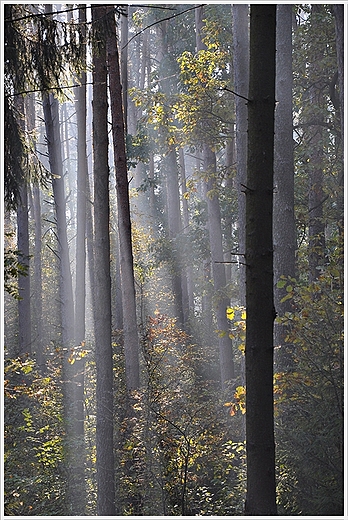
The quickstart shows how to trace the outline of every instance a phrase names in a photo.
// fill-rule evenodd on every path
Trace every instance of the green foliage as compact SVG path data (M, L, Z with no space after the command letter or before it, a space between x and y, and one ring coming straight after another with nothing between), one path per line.
M20 251L9 248L6 248L4 252L4 288L6 292L16 299L20 299L18 288L18 280L19 276L28 276L28 264L26 263L28 259ZM13 236L13 233L4 234L8 239Z
M5 514L20 516L56 515L64 513L65 478L63 468L64 453L63 438L62 400L61 393L56 381L59 377L59 370L55 363L51 363L46 376L38 373L34 361L29 358L23 359L6 359L5 366L4 387L4 470Z
M280 511L286 514L317 515L339 515L343 513L343 361L344 348L343 339L343 297L339 271L336 265L328 265L314 283L306 284L282 279L281 284L285 282L288 295L293 309L278 320L287 327L288 333L286 340L291 346L294 367L285 373L277 375L276 389L276 430L278 449L278 469L279 473L278 498Z
M133 410L122 423L121 432L125 436L118 455L121 462L120 475L121 483L120 498L124 505L123 515L226 515L241 514L245 482L245 450L243 442L238 441L237 424L227 427L229 417L220 403L216 383L201 377L201 373L210 362L209 353L203 353L197 345L191 343L189 336L177 327L174 319L156 312L153 317L149 317L143 341L143 375L146 383L144 388L133 395Z

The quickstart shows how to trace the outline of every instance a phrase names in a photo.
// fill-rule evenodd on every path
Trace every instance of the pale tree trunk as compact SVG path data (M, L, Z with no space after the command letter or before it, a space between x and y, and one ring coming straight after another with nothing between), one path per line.
M233 61L234 83L234 91L238 94L235 96L236 112L236 162L237 166L236 185L238 200L238 239L239 249L237 252L237 261L240 260L239 267L240 300L242 305L245 305L245 263L244 259L245 249L245 197L243 190L246 183L247 169L247 131L248 127L247 110L247 103L246 99L248 95L249 81L249 6L246 4L235 4L232 6L233 24Z
M248 154L247 182L245 187L246 201L246 341L245 359L246 379L246 441L247 463L247 493L245 507L245 515L277 515L275 485L275 456L273 394L273 324L275 316L273 297L273 252L272 223L274 182L273 173L274 137L275 81L276 5L265 5L251 4L250 42L250 77L248 100Z
M342 143L344 143L344 4L333 4L332 7L335 19L336 47L337 60L338 80L338 93L340 108L341 140Z
M19 275L18 280L18 291L19 295L18 306L18 318L19 322L18 337L18 355L31 354L31 316L30 293L29 251L28 195L28 188L25 180L20 187L19 201L17 209L17 248L21 254L20 262L27 268L27 276ZM24 104L24 99L21 95L16 97L16 110L18 111L19 125L23 132L25 127Z
M187 281L185 275L180 266L180 252L175 243L182 229L179 190L178 167L176 148L174 145L168 145L164 162L165 166L166 192L166 201L169 237L171 244L171 252L172 286L174 298L175 312L180 326L184 326L186 319L184 315L183 302L183 293L187 292ZM166 21L158 26L157 30L159 37L159 48L157 58L160 63L166 62L170 53L170 38L167 37L170 33L169 24ZM169 97L174 93L170 78L173 71L162 67L160 71L161 84L164 94Z
M75 308L75 347L79 346L84 349L85 341L86 288L86 182L88 174L87 167L86 138L86 73L82 72L80 80L82 85L76 89L76 102L75 100L77 127L77 153L78 157L77 170L77 191L76 214L76 243ZM75 486L78 490L75 500L75 510L81 514L85 512L86 491L84 473L85 456L84 433L84 383L85 357L75 360L74 387L74 395L73 399L75 407L74 440L79 447L79 455L76 461ZM86 20L86 11L83 5L79 10L79 23L84 24Z
M234 363L233 358L232 343L228 333L229 326L226 314L226 310L230 303L226 293L226 278L222 240L221 215L219 201L214 184L216 175L216 157L209 144L204 143L203 146L203 167L205 179L204 188L208 211L208 227L214 288L216 302L215 306L215 310L218 332L218 337L220 364L221 384L223 389L227 388L228 384L234 377ZM206 48L202 41L203 17L203 7L198 7L195 11L196 35L196 46L198 52Z
M277 21L276 36L277 40L276 65L276 93L275 126L274 157L274 183L275 187L274 200L273 234L274 238L274 266L275 308L278 315L283 317L286 312L292 310L290 301L280 302L286 293L284 289L277 288L277 283L282 275L288 277L295 277L295 244L296 240L295 229L294 202L294 160L293 137L292 102L292 5L288 4L277 5ZM285 326L281 324L275 324L275 345L282 347L279 353L279 362L284 369L291 362L290 353L286 351L285 337L287 333Z
M41 202L40 193L40 189L38 185L34 184L31 192L29 191L31 211L34 224L34 243L33 264L34 262L32 285L32 311L33 316L32 331L33 336L32 341L35 352L37 365L43 373L45 369L44 343L43 336L42 297L42 264L41 260L42 250ZM36 144L33 135L35 128L35 107L34 103L35 99L34 94L31 94L26 97L26 121L28 133L31 140L31 145L35 151Z
M311 141L311 148L308 175L309 192L308 201L308 214L309 222L308 226L309 242L308 248L309 250L308 258L309 262L309 279L313 281L317 279L320 273L317 268L324 262L325 248L325 226L323 218L323 205L325 198L323 187L324 172L323 171L323 156L324 152L322 142L324 134L323 127L323 116L318 115L318 124L312 126L313 135ZM317 83L312 85L309 91L309 102L318 107L322 107L325 103L322 90L322 85ZM315 58L310 66L316 76L320 78L320 72L318 68L317 60L320 60L320 49L317 49ZM311 24L315 26L316 22L316 15L320 13L324 7L318 4L314 4L311 9L312 15Z
M176 244L176 240L182 230L180 208L179 189L178 168L175 148L172 146L168 154L165 159L166 181L166 199L168 222L169 238L171 242L171 257L173 273L172 274L172 282L175 305L175 315L177 316L179 325L183 327L186 320L184 315L183 304L183 295L184 277L180 267L180 254L178 246Z
M45 371L45 358L44 349L43 326L42 303L42 272L41 253L42 245L41 208L40 190L38 186L33 186L32 193L32 205L35 234L34 241L34 252L33 256L34 260L33 289L33 308L35 319L35 343L36 361L38 366L41 371Z
M97 459L97 516L112 516L116 514L115 499L113 438L113 370L111 336L111 280L110 276L109 197L108 133L107 122L108 107L107 98L107 75L105 34L107 9L103 6L99 7L95 5L92 9L92 19L96 36L100 43L98 49L94 49L93 56L93 154L94 188L95 284L95 322L94 327L96 350L97 387L96 392L97 406L96 453Z
M217 324L220 364L221 379L222 389L227 388L228 384L234 377L234 365L233 358L232 343L228 333L229 326L226 314L226 310L230 303L228 296L226 294L226 279L223 250L221 223L221 214L219 200L215 192L214 182L212 178L216 172L216 160L215 153L211 150L210 145L203 145L204 168L204 174L208 179L205 183L205 195L208 211L208 226L212 268L215 298L215 311Z
M189 231L189 224L190 226L189 213L188 202L185 196L187 189L186 179L186 175L185 156L183 148L179 148L179 153L180 178L181 182L181 192L183 212L183 231L186 235ZM185 321L187 321L187 319L194 310L193 282L192 266L188 265L185 270L186 278L187 282L186 287L184 285L183 289L187 288L183 296L183 306ZM188 253L191 255L191 252Z
M43 104L50 168L52 176L52 183L55 211L57 231L59 265L61 326L62 360L64 407L66 426L67 465L69 468L66 501L69 514L75 514L75 496L74 488L75 484L74 471L76 467L76 450L71 444L73 438L75 415L75 408L72 396L74 396L73 383L74 370L68 360L73 346L74 334L74 309L72 283L70 267L66 217L66 201L63 172L59 126L59 116L58 101L51 95L44 94Z
M112 129L116 182L118 213L118 224L120 255L120 263L122 294L123 320L124 344L126 364L126 373L127 387L129 391L137 389L139 385L139 345L137 325L133 261L129 193L125 145L124 124L118 50L115 22L112 11L109 15L111 33L108 38L107 49L111 104Z
M235 139L233 125L231 125L229 133L230 137L227 139L225 151L225 187L229 194L232 193L233 188L234 184L233 175L233 170L235 155ZM232 264L235 262L231 247L230 249L224 251L225 270L226 276L226 283L230 284L232 280ZM232 209L231 209L226 217L226 230L227 238L230 240L232 236L234 221Z
M340 110L340 125L341 132L340 141L342 149L345 143L344 136L345 132L344 131L344 4L334 4L332 7L335 19L336 48L337 60L337 69L338 73L337 77L339 106ZM340 236L340 247L344 248L343 241L344 243L344 161L343 163L341 173L339 180L339 191L337 199L338 213L338 223L337 223Z

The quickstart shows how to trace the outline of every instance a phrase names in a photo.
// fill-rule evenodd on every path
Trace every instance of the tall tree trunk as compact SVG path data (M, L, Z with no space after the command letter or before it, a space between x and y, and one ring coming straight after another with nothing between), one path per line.
M166 199L168 222L169 238L171 242L172 278L172 282L175 305L175 312L180 326L184 326L186 319L184 315L183 302L183 289L185 278L180 267L180 252L178 247L176 241L182 229L180 207L179 188L178 167L175 148L172 145L165 159L166 181Z
M236 160L237 167L236 184L238 200L238 240L239 248L237 260L242 260L245 250L245 196L243 192L243 188L246 184L247 170L247 131L248 127L247 110L247 104L246 99L248 95L249 81L249 31L248 27L249 23L249 6L246 4L234 4L232 7L233 23L233 60L234 82L234 90L238 95L235 96L236 112ZM240 294L241 304L245 306L245 266L243 260L239 265L239 274Z
M128 132L128 91L128 21L129 9L128 5L123 5L123 13L120 20L121 22L121 73L122 97L124 114L124 118L125 136Z
M63 168L59 127L59 111L57 99L51 94L45 94L43 100L43 106L45 122L50 168L52 176L52 184L56 218L59 264L60 286L61 334L63 352L62 359L64 406L64 411L66 424L67 454L67 464L69 471L66 500L69 513L73 515L75 511L74 492L74 470L76 466L76 450L71 445L74 428L74 403L71 398L74 394L72 379L73 379L73 371L69 359L74 338L74 310L72 280L70 268L69 252L66 219L66 201L63 174Z
M333 4L332 7L335 19L336 47L337 60L338 80L338 93L340 108L341 139L341 142L344 143L344 4Z
M22 355L27 353L31 354L31 316L30 293L29 251L28 197L28 189L25 180L21 185L19 191L19 201L17 209L17 247L22 256L20 260L23 265L28 270L26 275L19 275L18 280L18 291L19 295L18 306L18 317L19 321L18 338L18 354ZM16 109L18 113L19 121L19 125L24 133L25 127L24 104L24 99L21 95L16 97Z
M308 188L309 192L308 201L308 216L309 252L308 256L309 264L309 276L310 280L316 280L320 274L317 268L324 262L325 248L325 226L323 216L323 205L325 197L323 187L324 174L323 169L323 156L324 152L322 143L324 134L323 125L324 117L318 112L318 124L312 126L313 134L311 144L311 149L308 173ZM309 102L319 108L324 106L323 86L316 82L309 90ZM314 54L314 59L310 66L312 69L315 77L321 77L317 62L321 56L319 47ZM311 23L315 28L316 22L316 17L325 7L319 4L313 4L311 10Z
M183 148L179 148L179 153L180 177L181 192L183 211L183 231L186 235L189 231L189 224L190 226L189 215L188 202L185 196L187 189L186 179L186 175L185 156ZM186 321L194 309L193 281L192 269L191 265L187 265L185 271L187 283L186 286L187 288L183 295L183 305L185 320Z
M18 305L18 318L19 322L18 335L18 354L22 355L27 353L31 354L31 316L30 293L29 248L28 197L28 188L25 180L21 185L19 191L19 201L17 209L17 248L22 255L20 261L27 270L27 275L19 275L18 280L18 292L19 296ZM25 128L24 99L22 96L17 96L15 103L18 114L20 128L24 132Z
M216 157L209 144L203 143L203 150L204 174L207 179L204 184L205 196L208 209L208 226L214 288L216 303L215 309L218 331L218 336L220 363L221 382L223 390L227 387L227 383L234 378L234 365L233 358L232 343L228 333L229 326L226 314L226 310L230 303L226 293L226 279L223 250L221 222L221 214L219 201L214 184L214 178L216 175ZM203 7L197 7L195 11L196 37L196 44L197 52L206 48L202 40L203 18Z
M285 312L290 311L290 301L280 302L284 296L284 289L277 288L277 283L282 275L295 277L295 238L294 195L294 164L292 106L292 5L288 4L277 5L277 21L276 36L277 40L276 67L276 93L275 126L274 159L274 183L275 187L273 228L274 242L274 272L275 294L275 308L278 315L283 316ZM275 324L275 345L282 347L279 354L279 361L284 369L291 361L289 356L286 352L286 345L284 339L287 331L282 324Z
M245 364L246 368L246 439L247 461L247 493L245 507L245 515L276 515L275 482L275 455L273 399L273 324L275 315L273 299L273 250L272 229L273 195L274 116L275 102L275 48L276 26L276 5L265 5L251 4L250 42L250 79L248 100L248 161L247 182L245 190L246 200L246 338Z
M82 72L80 80L82 85L76 89L76 97L77 139L77 153L78 157L77 172L76 233L76 272L75 279L76 283L75 290L75 346L84 346L85 336L86 292L86 180L88 175L87 166L86 139L86 73ZM85 513L86 490L85 486L84 467L85 462L84 429L84 382L85 360L84 357L75 361L74 388L74 395L73 400L75 405L74 440L79 447L79 453L75 475L75 486L79 489L75 500L75 510L81 514ZM79 23L83 26L86 21L86 9L83 5L79 10Z
M113 9L109 14L110 34L108 38L107 49L110 91L115 170L118 211L118 226L121 256L120 261L123 315L124 345L125 350L127 387L129 391L139 388L139 345L137 325L132 246L129 194L125 146L124 119L123 113L118 47Z
M20 262L27 268L27 275L19 275L18 280L18 290L19 294L18 307L19 329L18 336L18 354L22 355L27 353L31 354L31 317L30 294L29 252L29 237L28 214L28 189L25 182L20 188L20 201L17 210L17 247L21 254Z
M234 365L233 358L232 343L228 333L229 326L226 314L226 309L230 304L229 299L226 295L226 279L223 250L221 223L221 214L219 200L215 192L214 186L212 178L216 172L216 159L215 154L208 144L203 145L204 169L204 174L208 179L205 183L205 194L208 210L208 226L214 288L216 304L215 309L217 324L220 362L221 382L223 389L227 387L227 383L234 378Z
M95 36L99 43L98 49L94 49L93 56L93 159L94 181L95 277L95 322L94 326L96 347L97 391L96 389L97 407L97 422L96 439L97 461L97 516L112 516L116 514L115 499L113 438L113 372L111 334L111 280L110 273L109 198L108 132L107 123L108 106L107 101L107 76L105 35L107 10L105 6L93 5L92 10L92 19L95 29Z
M33 186L32 193L33 202L32 202L34 226L35 231L34 240L34 256L33 293L33 308L35 319L35 342L36 362L41 371L45 371L45 358L44 349L43 326L42 301L42 268L41 255L42 245L41 210L40 190L38 186Z

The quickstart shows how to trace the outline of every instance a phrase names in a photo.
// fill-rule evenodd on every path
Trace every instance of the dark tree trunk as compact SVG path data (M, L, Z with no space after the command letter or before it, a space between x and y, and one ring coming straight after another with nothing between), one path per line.
M118 223L120 255L120 263L122 294L124 342L126 365L127 390L133 390L139 388L139 345L137 325L136 308L131 231L129 192L125 146L124 119L122 104L122 95L120 77L118 46L116 35L116 29L113 10L109 14L110 33L107 48L111 104L112 130L114 153L118 215Z
M95 305L95 321L94 326L96 349L97 389L96 388L97 410L96 448L97 452L97 516L116 516L115 499L113 435L113 370L111 336L111 288L110 265L109 208L109 181L107 116L108 112L107 95L107 74L105 37L107 9L103 6L99 7L95 5L92 8L92 20L95 28L97 39L100 43L98 49L94 49L93 56L93 159L94 181L94 217L95 289L94 301Z
M295 237L294 196L294 164L292 106L292 5L288 4L277 5L277 18L276 89L275 130L274 155L274 183L275 187L273 228L274 242L274 273L275 295L275 308L278 315L282 316L291 309L289 300L281 302L286 293L284 289L277 288L277 283L282 275L295 277ZM275 345L282 347L279 352L279 362L284 370L291 361L290 354L285 351L287 347L284 340L286 333L285 325L275 324Z
M261 5L251 4L250 44L250 79L248 99L248 161L247 182L245 190L246 198L246 326L246 349L245 354L246 376L246 439L247 461L247 493L245 507L245 515L276 515L275 484L275 455L273 399L273 324L275 315L273 299L273 252L272 229L273 197L274 110L275 106L275 48L276 26L276 5Z
M20 186L20 199L17 210L17 247L21 254L20 262L27 268L27 275L19 275L18 280L18 290L19 294L18 307L19 329L18 336L18 355L31 354L31 316L30 293L29 253L29 237L28 214L28 189L25 183Z
M27 275L19 275L18 280L18 291L19 295L18 306L18 317L19 321L18 338L18 355L31 354L31 316L30 293L29 251L29 235L28 212L28 189L25 180L19 188L19 201L17 209L17 247L21 254L20 262L27 268ZM18 123L24 133L25 127L24 104L24 99L21 95L16 97L16 108L19 120Z

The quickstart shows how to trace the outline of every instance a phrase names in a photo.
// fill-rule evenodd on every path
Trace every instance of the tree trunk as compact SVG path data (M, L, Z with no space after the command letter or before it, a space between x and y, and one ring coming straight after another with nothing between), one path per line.
M212 177L216 172L216 160L215 153L211 150L210 145L203 145L204 169L204 174L208 179L205 183L205 194L208 210L208 226L212 268L215 298L215 309L217 324L220 362L221 382L223 390L227 387L227 383L234 378L234 365L233 358L232 343L228 333L229 326L226 314L226 309L231 304L226 294L226 278L223 251L221 224L221 214L219 202L217 195L216 196Z
M26 275L19 275L18 280L18 291L19 295L18 306L18 317L19 321L18 338L18 355L31 354L31 316L30 293L29 249L29 235L28 212L28 190L26 181L22 181L19 191L19 201L17 209L17 248L21 254L20 263L28 270ZM25 129L24 102L24 98L18 95L15 102L19 120L18 123L23 133Z
M97 453L97 516L116 516L115 499L113 436L113 370L111 336L111 289L110 266L109 210L109 181L107 116L108 112L107 95L107 74L105 37L107 9L103 6L99 7L95 5L92 8L92 19L95 29L95 34L100 43L98 49L94 49L93 56L93 159L94 181L95 277L95 321L94 325L96 348L97 390L96 388L97 411L96 449Z
M82 72L80 80L82 85L76 89L76 97L77 139L77 152L78 158L77 173L76 240L76 275L75 298L75 346L84 347L85 337L86 291L86 181L88 173L87 168L86 137L86 73ZM84 435L84 383L85 357L75 361L74 388L74 396L73 400L75 405L74 439L79 447L75 477L75 486L79 489L75 500L75 510L81 514L85 514L85 507L86 493L84 473L85 456ZM83 5L79 10L79 22L83 25L86 21L86 10Z
M245 196L243 192L243 188L246 184L247 170L247 146L248 112L246 99L248 95L249 81L249 31L248 27L249 23L249 6L246 4L234 4L232 7L233 21L233 60L234 82L234 90L238 95L235 96L236 111L236 161L237 167L236 184L238 200L238 240L239 248L237 257L237 261L241 260L239 267L239 273L240 295L241 304L245 306L245 266L242 260L245 252Z
M127 387L129 391L139 388L139 346L137 326L136 307L131 230L130 208L125 143L124 125L120 76L118 48L113 10L109 14L110 28L111 32L108 38L107 48L111 104L112 126L118 211L118 226L121 258L120 262L122 293L123 321Z
M30 294L29 250L29 237L28 214L28 189L26 183L23 183L20 188L20 199L17 210L17 247L21 254L20 263L27 268L27 275L19 275L18 280L18 290L19 294L18 307L19 329L18 330L18 355L31 354L31 317Z
M128 60L128 21L129 9L128 5L123 5L123 13L120 18L121 32L121 74L122 96L124 115L124 119L125 135L127 135L128 121Z
M178 168L175 148L172 145L168 154L165 159L166 183L166 200L168 219L169 238L171 242L172 282L175 305L175 315L177 316L179 325L183 327L186 320L184 315L183 302L183 288L186 279L184 276L180 267L180 252L176 242L179 235L182 230L180 208L179 189Z
M220 363L221 383L223 389L227 388L227 383L234 378L234 365L233 358L232 343L228 333L229 326L226 314L226 310L230 303L226 293L226 279L223 250L221 222L221 214L219 201L214 184L214 179L216 172L216 157L209 144L203 143L203 160L204 164L203 169L206 180L204 184L205 195L208 211L208 227L214 288L216 302L215 309L218 331L218 336ZM195 11L196 39L196 44L197 52L206 48L202 41L203 17L203 7L197 7Z
M323 204L325 198L323 188L324 173L323 170L323 139L324 133L322 124L324 119L319 110L317 118L319 119L318 124L312 126L313 134L311 144L311 149L310 158L308 166L308 216L309 252L308 256L309 264L309 279L313 281L317 279L320 273L317 268L324 262L325 248L325 226L323 216ZM323 85L316 82L309 90L309 102L318 108L324 106ZM315 77L322 77L317 62L320 58L320 49L316 49L316 54L314 59L310 66ZM324 8L323 5L313 4L311 10L311 24L315 26L316 22L316 16Z
M276 515L275 484L275 458L273 396L273 324L275 316L273 298L273 253L272 230L273 195L274 111L275 105L275 53L276 5L265 5L251 4L250 42L250 79L248 99L248 164L246 192L246 340L245 362L246 370L246 439L247 461L247 493L245 507L245 515Z
M338 76L338 93L340 108L341 139L341 142L344 143L344 4L333 4L332 7L335 19L336 47L337 60Z
M45 94L43 100L43 107L45 122L50 168L52 176L52 184L56 219L59 263L60 289L61 331L62 360L64 407L64 412L66 424L67 462L69 473L67 489L67 506L70 514L74 514L75 510L74 491L74 476L76 449L72 448L71 444L74 428L74 402L71 398L74 394L72 379L73 375L72 365L68 361L73 346L74 334L74 310L72 280L70 268L69 252L66 219L66 201L63 174L63 168L59 127L59 111L57 99L51 94Z
M289 300L282 303L281 299L286 295L285 289L276 288L281 275L295 277L295 238L294 193L294 164L292 106L292 5L288 4L277 5L277 22L276 35L277 39L276 68L276 93L275 126L274 159L274 183L275 187L273 228L274 242L274 260L275 308L278 315L282 316L291 309ZM275 324L275 345L282 347L279 353L279 361L284 370L291 361L286 351L285 337L286 331L283 324Z

